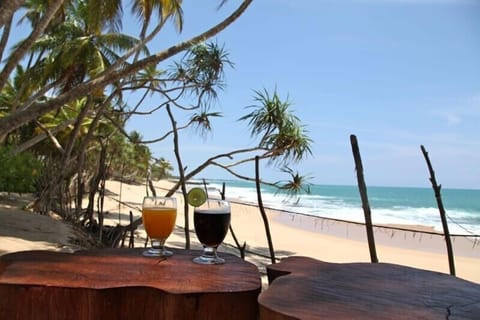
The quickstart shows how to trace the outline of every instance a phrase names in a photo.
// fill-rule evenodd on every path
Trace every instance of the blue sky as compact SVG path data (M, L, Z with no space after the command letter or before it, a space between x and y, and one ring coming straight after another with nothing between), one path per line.
M311 157L291 167L303 175L312 176L311 182L321 184L356 185L356 176L349 136L355 133L359 143L367 186L413 186L430 187L428 170L419 145L424 145L429 153L438 181L445 188L480 188L480 0L255 0L241 17L213 40L224 46L236 66L225 69L226 85L214 107L224 114L223 118L213 123L214 131L205 139L199 139L191 130L180 135L183 165L191 169L213 155L251 146L254 142L250 137L245 123L236 120L249 111L244 108L253 104L254 90L277 90L278 94L292 102L292 108L306 127L313 141ZM150 47L155 53L203 31L220 21L238 5L239 1L229 0L223 9L216 10L219 0L184 1L184 32L178 35L170 26ZM135 117L128 124L128 130L138 130L145 139L157 138L170 128L164 113L147 117ZM176 163L169 141L149 145L155 155ZM289 178L276 167L264 166L260 172L266 180L275 181ZM203 172L199 177L228 179L233 177L214 167ZM241 174L253 176L255 166L251 163L240 168ZM178 125L188 121L187 115L178 118ZM129 32L129 24L124 24L124 32ZM158 102L150 101L146 108Z
M480 7L480 2L463 0L302 0L260 0L253 3L242 17L214 40L227 49L235 66L226 70L226 87L220 94L216 107L225 117L214 123L213 133L206 139L197 139L191 132L180 137L184 165L193 168L203 159L218 153L249 146L253 143L244 124L236 120L248 111L243 107L253 104L253 90L277 90L280 96L290 100L313 140L313 155L292 167L301 174L312 176L311 182L321 184L356 185L356 177L349 136L355 133L359 143L367 185L430 187L428 170L419 145L425 145L434 167L437 180L445 188L480 188ZM221 20L238 1L229 0L225 8L215 11L217 1L185 1L185 29L182 35L171 33L164 44L159 43L155 50L165 48L169 40L173 42L190 37ZM158 120L133 119L129 127L140 131L146 139L159 136L160 128L153 123ZM150 145L155 154L176 163L169 143ZM275 167L264 167L261 172L270 182L288 178ZM228 174L216 169L204 171L200 177L231 178ZM251 164L242 169L242 173L252 175L255 167Z

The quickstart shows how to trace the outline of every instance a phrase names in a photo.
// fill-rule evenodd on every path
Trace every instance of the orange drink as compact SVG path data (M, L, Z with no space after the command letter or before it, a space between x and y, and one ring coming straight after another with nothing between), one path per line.
M165 248L164 243L174 229L177 213L177 209L176 198L166 197L147 196L143 198L142 207L142 218L144 227L147 234L151 241L151 248L143 252L143 255L149 257L168 257L173 255L173 252Z
M176 208L162 207L151 207L147 208L142 208L142 216L144 227L149 237L159 239L167 239L173 230L175 225L177 210Z

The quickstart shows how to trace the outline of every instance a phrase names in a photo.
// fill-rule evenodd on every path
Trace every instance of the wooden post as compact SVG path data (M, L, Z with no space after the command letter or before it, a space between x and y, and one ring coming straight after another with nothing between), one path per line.
M455 268L454 257L452 245L445 211L441 197L441 185L437 185L435 174L426 150L422 144L421 149L427 163L430 175L430 179L437 203L439 210L443 228L444 232L449 262L450 274L454 276L456 275Z
M368 202L367 189L364 179L363 172L363 167L360 154L357 140L355 135L350 135L352 150L356 166L357 178L365 219L365 223L367 235L370 254L372 264L373 263L377 263L378 261L375 244L372 224L370 207Z

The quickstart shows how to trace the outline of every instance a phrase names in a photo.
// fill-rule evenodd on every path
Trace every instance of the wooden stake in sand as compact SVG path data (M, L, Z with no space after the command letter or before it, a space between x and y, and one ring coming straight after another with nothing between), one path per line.
M366 228L369 247L371 260L372 263L377 263L378 261L375 244L372 224L370 207L368 201L367 190L363 174L363 167L360 154L357 140L355 135L351 135L350 137L354 159L355 161L357 176L358 185L365 217L365 224Z
M438 185L436 181L435 174L426 150L422 144L421 146L421 150L426 160L430 175L430 179L440 213L440 215L444 232L449 262L450 274L455 276L455 267L453 250L450 235L446 218L446 215L441 196L441 185Z

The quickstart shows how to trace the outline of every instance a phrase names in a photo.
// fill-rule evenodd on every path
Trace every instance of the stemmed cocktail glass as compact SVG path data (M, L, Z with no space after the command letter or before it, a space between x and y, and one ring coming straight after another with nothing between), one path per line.
M165 249L164 244L166 240L174 229L177 213L177 206L175 198L167 197L160 197L148 196L143 198L142 209L142 214L143 224L147 234L151 241L151 248L143 252L143 256L163 257L167 257L173 254L171 251Z
M194 208L194 225L196 234L198 239L204 248L203 254L193 260L195 263L204 264L221 264L225 263L225 260L217 256L217 248L223 241L228 231L231 216L230 203L224 200L207 199L203 204Z

